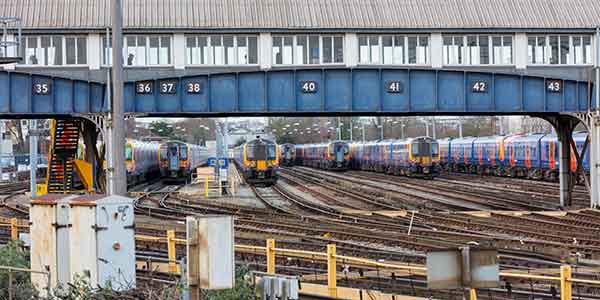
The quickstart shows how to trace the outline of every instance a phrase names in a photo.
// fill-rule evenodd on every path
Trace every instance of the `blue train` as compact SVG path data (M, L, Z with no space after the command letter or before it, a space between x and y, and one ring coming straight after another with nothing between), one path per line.
M332 170L345 170L349 169L370 171L414 177L432 178L439 174L439 149L437 140L428 137L417 137L408 139L350 143L343 141L334 141L327 143L318 144L296 145L296 164Z
M279 145L279 162L280 166L293 166L296 160L296 149L295 145L288 143L283 144Z
M418 137L400 140L389 140L361 143L355 143L351 144L351 154L350 156L352 168L355 169L379 172L396 175L402 175L412 177L434 178L439 173L440 169L439 164L439 147L437 141L429 137Z
M350 164L350 147L348 142L344 141L332 141L326 143L297 145L295 146L296 150L296 155L298 164L318 168L343 171L348 169Z
M159 154L160 168L162 176L174 179L188 179L193 172L195 172L196 168L206 164L209 157L209 152L207 148L203 146L177 141L167 141L160 144Z
M556 135L552 134L528 134L524 135L472 137L438 140L440 152L440 163L443 169L449 171L501 176L519 177L540 180L557 180L559 171L559 152L560 144ZM574 132L573 137L578 153L580 153L587 138L587 131ZM574 153L574 149L571 149L570 169L574 174L577 169L577 163ZM583 165L584 172L589 173L589 147L584 156Z

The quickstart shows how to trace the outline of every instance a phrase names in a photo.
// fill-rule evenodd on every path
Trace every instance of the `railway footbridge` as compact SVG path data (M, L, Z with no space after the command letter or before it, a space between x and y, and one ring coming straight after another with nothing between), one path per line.
M126 115L161 117L207 117L252 116L376 115L399 116L422 115L530 115L548 120L554 127L561 142L560 159L561 204L568 207L573 184L569 170L573 129L582 122L589 130L590 163L591 169L588 184L591 191L591 207L600 205L600 121L598 92L590 82L559 78L477 71L461 71L413 68L337 68L307 67L309 68L275 69L259 71L225 72L167 78L154 78L124 83L124 102ZM111 107L110 86L102 82L94 82L0 70L0 118L26 118L80 118L86 120L83 132L88 149L94 148L98 133L114 130L108 117ZM582 153L574 153L580 165L586 152L584 148Z

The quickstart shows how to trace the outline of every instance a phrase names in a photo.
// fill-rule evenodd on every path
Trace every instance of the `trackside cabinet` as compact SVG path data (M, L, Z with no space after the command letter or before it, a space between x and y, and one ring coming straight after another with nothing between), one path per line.
M30 216L30 245L31 269L38 271L46 271L50 273L50 286L55 287L58 283L68 283L70 274L69 263L70 256L68 248L69 242L69 200L75 197L71 195L58 195L46 195L31 201ZM44 291L48 285L48 277L44 275L32 273L31 278L32 283L38 287L40 291Z
M69 231L72 236L69 246L69 250L71 254L70 267L72 272L71 279L74 280L77 276L81 276L89 278L89 282L94 284L98 282L98 270L96 261L97 255L97 247L95 227L96 211L96 200L101 198L93 196L83 196L77 198L70 202L70 210L71 208L70 218L71 226Z
M51 274L51 287L71 281L78 277L86 278L92 286L109 287L118 291L135 288L136 279L133 199L119 196L102 197L98 195L72 196L58 199L56 195L49 195L42 199L32 201L31 217L31 238L32 270L49 270ZM32 274L32 281L40 287L46 287L46 277Z
M115 290L128 290L136 287L136 268L134 218L133 199L120 196L110 196L97 201L96 212L96 226L95 228L97 243L98 284L103 287L110 283Z

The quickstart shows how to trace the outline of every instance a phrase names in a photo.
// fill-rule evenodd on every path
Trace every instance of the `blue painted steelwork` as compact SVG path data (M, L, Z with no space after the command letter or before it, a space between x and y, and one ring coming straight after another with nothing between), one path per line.
M421 69L343 68L313 68L307 69L276 70L213 74L154 80L147 82L131 82L126 84L126 112L152 115L220 114L233 115L272 114L379 114L509 114L576 112L586 111L591 93L590 85L586 82L509 74ZM149 93L141 93L137 89L148 83L152 86ZM167 93L167 84L174 83L176 92Z
M0 114L4 119L21 115L46 116L68 115L76 113L98 113L108 111L105 99L105 84L92 82L13 72L0 71Z
M592 89L588 82L510 74L424 69L360 68L305 68L301 69L282 69L187 76L125 83L125 108L128 113L159 116L269 115L386 114L406 115L417 114L534 114L587 111L590 102L594 103ZM0 117L10 117L16 115L67 115L75 113L95 113L107 111L104 84L12 72L0 71Z

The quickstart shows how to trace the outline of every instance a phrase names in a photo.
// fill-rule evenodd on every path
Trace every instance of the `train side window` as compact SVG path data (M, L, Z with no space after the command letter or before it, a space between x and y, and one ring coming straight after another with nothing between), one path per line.
M411 149L412 155L418 155L420 150L419 144L417 143L413 143Z
M439 153L439 145L436 143L432 143L431 146L432 146L431 153L432 156L437 156Z
M276 157L276 147L273 145L272 145L268 147L268 160L274 160Z
M188 159L187 154L187 147L182 145L180 148L180 156L181 160L186 160Z
M126 146L125 153L125 160L127 161L131 161L133 158L133 154L131 144L127 144Z

